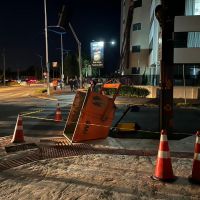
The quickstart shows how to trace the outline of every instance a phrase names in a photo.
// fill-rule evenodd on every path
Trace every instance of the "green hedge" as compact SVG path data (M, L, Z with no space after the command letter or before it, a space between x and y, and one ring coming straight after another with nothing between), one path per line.
M145 97L150 94L149 90L145 88L139 87L135 87L131 86L123 85L120 90L119 92L119 96L135 97ZM105 91L106 95L113 95L115 93L115 89L106 89Z
M47 89L45 88L40 88L35 90L35 94L42 94L47 92Z

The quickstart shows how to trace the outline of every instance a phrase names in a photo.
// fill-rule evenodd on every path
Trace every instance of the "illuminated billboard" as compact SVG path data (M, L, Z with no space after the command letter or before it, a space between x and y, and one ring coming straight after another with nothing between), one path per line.
M91 65L94 67L103 67L104 53L104 42L91 42L90 47L91 45Z

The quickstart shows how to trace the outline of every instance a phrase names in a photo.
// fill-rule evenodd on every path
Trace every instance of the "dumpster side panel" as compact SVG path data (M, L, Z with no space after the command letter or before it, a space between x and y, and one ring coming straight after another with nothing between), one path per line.
M78 119L82 108L85 100L86 99L87 91L77 91L72 105L67 119L63 134L71 140L76 126L77 124Z
M72 140L72 142L77 142L89 140L100 139L105 138L108 136L110 128L111 125L114 117L116 107L115 106L113 99L101 94L93 92L90 92L87 98L87 101L81 111L79 118Z

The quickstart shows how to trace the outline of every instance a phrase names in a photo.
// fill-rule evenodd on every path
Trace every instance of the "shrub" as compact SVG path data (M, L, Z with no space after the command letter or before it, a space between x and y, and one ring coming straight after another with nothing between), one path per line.
M135 97L145 97L150 94L149 90L148 90L145 88L139 87L135 87L131 86L123 85L120 90L119 93L120 96ZM105 92L106 95L113 95L115 93L115 89L106 89Z
M193 105L190 103L186 103L180 102L176 104L176 106L181 107L189 107Z
M43 89L39 89L35 90L35 94L37 94L46 93L47 91L47 89L45 88L41 88Z
M47 91L47 89L42 89L42 93L46 93Z
M9 82L5 84L7 85L5 86L18 86L20 84L16 82Z

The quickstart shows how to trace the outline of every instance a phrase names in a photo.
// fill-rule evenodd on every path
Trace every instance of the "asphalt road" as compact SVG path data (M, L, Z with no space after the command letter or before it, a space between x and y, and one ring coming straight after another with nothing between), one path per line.
M65 124L72 102L73 102L74 94L70 93L54 96L59 100L57 101L50 99L44 99L32 97L33 93L37 88L41 88L41 86L28 86L26 87L18 87L0 88L0 137L5 136L13 134L14 129L16 122L17 117L19 113L26 114L23 116L24 134L28 136L42 137L57 136L61 135L64 128ZM200 110L196 109L186 109L174 108L174 132L194 134L199 129L200 115ZM155 107L149 107L141 106L139 112L128 112L122 121L129 122L137 122L140 126L142 130L149 131L159 131L159 109ZM61 104L60 105L63 118L63 121L59 123L55 123L53 119L54 119L57 103ZM113 125L119 119L126 107L126 105L117 105L117 108Z
M187 109L183 108L174 108L174 116L173 120L174 124L174 132L181 133L194 133L198 130L200 129L200 109L188 108ZM157 107L151 107L141 106L139 112L128 112L127 115L123 118L122 122L137 122L140 126L142 130L153 131L159 131L159 108ZM119 119L122 113L125 109L125 107L123 107L118 110L116 114L116 119Z
M61 135L65 125L66 120L74 95L68 96L68 98L62 97L57 101L50 99L45 99L33 97L33 91L37 89L42 87L40 86L34 86L32 87L18 87L0 88L0 137L11 135L13 134L18 114L20 113L23 114L23 125L24 135L27 136L42 137L57 136ZM57 106L58 102L61 109L63 120L64 121L57 123L54 120L54 118Z

